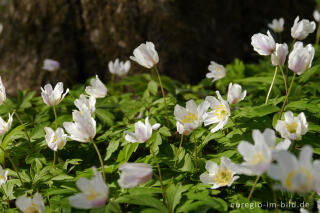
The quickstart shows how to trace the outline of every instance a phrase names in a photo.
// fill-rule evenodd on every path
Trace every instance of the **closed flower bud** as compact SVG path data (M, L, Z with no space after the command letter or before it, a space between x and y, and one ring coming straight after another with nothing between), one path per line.
M246 97L246 90L242 92L242 88L241 85L237 84L234 84L230 83L228 89L228 94L227 99L230 105L231 104L236 104L242 100Z
M280 44L276 43L276 48L274 52L272 53L271 58L273 66L283 66L285 62L287 54L288 54L288 47L286 43Z
M299 75L303 74L305 71L311 67L315 52L314 47L310 44L309 44L304 47L302 42L296 42L293 49L289 55L288 64L289 69L295 72Z
M316 27L316 25L314 21L310 22L309 20L305 19L303 19L299 21L299 16L295 18L294 24L291 29L291 34L292 38L299 40L303 40L304 39L311 33L313 33Z
M50 72L54 72L58 70L60 67L60 63L57 61L50 59L45 59L43 63L42 69L46 70Z
M124 163L119 166L119 170L121 171L120 178L118 181L120 187L125 188L130 188L135 187L140 184L142 184L152 179L152 168L149 164L141 163Z
M261 55L271 55L275 49L276 47L275 42L270 32L268 30L267 35L260 33L254 34L251 38L251 44L256 52Z
M133 56L130 56L130 59L145 67L149 69L155 66L159 61L159 57L154 45L152 42L146 42L144 45L144 43L138 46L133 52Z
M107 96L107 89L106 87L101 81L98 77L98 75L96 75L96 78L91 79L90 84L90 86L87 86L85 89L86 93L96 98L103 98Z

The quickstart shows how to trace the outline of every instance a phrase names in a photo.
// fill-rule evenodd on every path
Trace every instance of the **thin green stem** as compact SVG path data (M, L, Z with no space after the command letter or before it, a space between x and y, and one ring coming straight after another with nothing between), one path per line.
M293 140L289 151L292 152L294 150L295 150L296 145L296 141L294 140Z
M179 146L176 157L175 156L174 168L176 168L176 165L180 152L183 140L183 135L181 135L181 138Z
M170 125L170 124L168 116L168 109L166 101L166 97L164 91L163 86L159 72L157 66L154 66L153 68L155 71L158 77L159 82L161 90L163 97L165 107L166 117L168 128Z
M279 68L282 74L283 79L285 87L286 93L287 95L288 92L287 79L283 70L282 66L280 65L279 64Z
M53 108L55 120L56 130L58 127L58 119L56 111L55 105L53 105ZM57 151L54 151L53 167L54 169L55 167L55 163L57 159Z
M296 77L296 73L294 71L294 74L292 78L288 92L283 103L280 113L279 119L281 120L282 114L286 105L287 101L288 103L288 98L290 94L295 78Z
M195 135L195 133L193 133L194 141L194 148L195 162L195 173L197 173L198 165L198 159L197 152L198 154L197 141Z
M320 36L320 28L318 23L317 28L316 39L315 43L316 51L318 49Z
M13 110L14 116L15 114L20 124L23 125L25 134L29 142L30 149L31 149L33 153L34 151L31 141L30 137L26 128L24 124L25 123L23 123L21 118L17 112L17 110L12 109L12 107L6 103L4 101L5 106L6 105L12 112Z
M276 65L275 69L272 81L270 86L266 97L265 104L267 104L269 97L273 87L274 83L277 73L277 67Z
M164 199L164 202L167 207L169 213L171 213L171 211L168 200L166 193L166 192L163 182L161 171L160 165L158 159L153 150L151 144L150 146L150 151L152 154L156 163L157 169L158 171L160 184L162 192L162 195Z
M251 198L254 191L255 187L258 182L260 178L260 176L257 176L257 177L251 189L248 197L249 202Z
M94 141L92 140L91 142L93 145L99 158L100 162L103 175L104 181L106 184L106 177L104 168L104 164L100 153L98 148Z
M20 181L22 185L24 185L20 175L16 166L10 156L8 152L1 146L0 147L0 148L8 158L15 171L17 174Z

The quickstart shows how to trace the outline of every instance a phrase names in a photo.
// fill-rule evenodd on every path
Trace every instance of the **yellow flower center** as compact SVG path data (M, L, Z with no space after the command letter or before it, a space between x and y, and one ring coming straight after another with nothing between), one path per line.
M222 68L218 67L217 66L216 71L220 72L222 70L220 69Z
M313 182L313 178L309 170L302 168L298 170L291 171L288 175L285 182L285 187L289 189L289 190L293 190L292 180L295 179L299 182L299 180L304 181L303 183L298 186L297 185L296 191L300 192L304 192L310 188L309 184Z
M184 123L191 123L198 120L198 116L195 114L189 112L187 115L185 115L183 120L181 121Z
M232 179L232 175L231 171L226 168L220 168L217 173L214 177L214 181L216 184L223 185L227 185L231 183L233 178Z
M286 126L289 132L292 133L296 133L296 131L298 124L295 122L291 122L293 123L286 124Z
M57 136L54 136L52 142L50 143L55 143L57 140Z
M220 120L222 120L227 116L228 112L228 111L225 105L221 104L217 106L214 112L215 116Z
M89 195L87 197L88 200L91 201L96 199L97 197L97 196L96 192L92 189L91 188Z
M263 161L263 156L261 152L256 152L252 157L250 162L252 165L256 165L262 163Z
M26 209L25 213L39 213L38 209L38 205L36 203L32 202L32 204Z
M0 181L4 181L5 180L4 176L0 175Z

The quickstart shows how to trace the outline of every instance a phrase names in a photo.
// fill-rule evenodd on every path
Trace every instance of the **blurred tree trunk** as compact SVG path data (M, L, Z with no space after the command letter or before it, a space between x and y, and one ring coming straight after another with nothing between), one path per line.
M189 0L10 0L2 18L4 29L0 37L0 67L4 81L9 93L14 94L17 89L28 89L37 90L47 82L55 83L61 80L67 85L83 81L96 73L104 80L108 79L107 62L118 57L122 60L127 60L136 46L148 40L153 41L160 56L160 70L167 75L186 82L194 82L204 78L210 59L222 64L231 62L236 56L245 59L252 59L253 53L250 43L251 35L260 31L265 32L267 24L274 18L284 17L286 21L285 26L287 31L283 38L288 39L290 35L289 30L296 15L312 19L312 13L315 2L311 0L285 0L281 1L275 0L266 1L258 0L235 1ZM41 69L44 58L50 58L61 62L61 69L54 74ZM140 71L144 68L134 65L132 72Z

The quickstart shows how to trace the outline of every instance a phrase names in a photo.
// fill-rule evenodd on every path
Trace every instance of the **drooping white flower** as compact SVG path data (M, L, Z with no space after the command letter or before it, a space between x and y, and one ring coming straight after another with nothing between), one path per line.
M65 134L63 129L61 128L57 128L55 132L51 127L45 127L46 136L45 136L48 147L54 151L60 150L65 146L67 137L67 134Z
M267 35L260 33L254 34L251 38L251 44L256 52L261 55L271 55L275 49L276 47L274 39L269 31L268 30Z
M215 162L209 161L206 162L206 170L210 173L204 173L200 175L200 180L205 184L212 184L214 185L210 188L212 189L216 189L220 187L227 186L231 186L233 182L239 178L239 176L235 176L239 170L238 169L236 164L232 163L230 159L225 157L221 157L221 163L219 167Z
M86 96L83 94L81 94L79 99L76 99L74 102L75 106L78 108L80 112L87 111L88 111L92 114L93 114L95 110L96 98L93 96L89 96L87 99Z
M177 131L179 134L184 135L189 135L193 132L192 131L191 129L185 129L183 124L181 124L178 120L176 123Z
M4 170L0 164L0 187L3 183L4 184L7 182L8 170Z
M316 27L316 25L314 21L310 22L309 20L305 19L303 19L299 21L299 16L297 16L294 22L294 24L291 29L291 34L292 38L299 40L303 40L304 39L311 33L313 33Z
M276 158L277 160L277 164L271 164L267 172L269 176L276 180L279 180L284 188L285 189L291 192L306 193L312 191L315 187L315 182L316 180L315 175L315 171L312 164L312 148L309 146L304 146L301 151L298 159L292 154L288 152L283 150L279 151Z
M194 100L190 100L186 102L186 106L185 108L177 104L174 109L174 114L175 118L179 124L183 126L182 127L177 125L178 131L183 132L181 133L189 134L195 129L202 125L203 121L203 117L207 110L210 104L206 101L203 102L197 106Z
M108 65L110 73L113 74L118 75L120 77L124 76L129 72L131 65L130 61L128 60L124 62L121 61L120 62L118 58L114 61L115 62L111 61L108 64Z
M51 84L46 84L43 89L41 86L41 94L44 102L49 106L53 106L57 105L62 101L69 91L69 89L66 90L64 94L63 93L63 84L62 82L58 82L55 87L54 89L53 89Z
M246 90L242 92L242 88L241 85L237 84L234 84L230 83L228 88L228 92L227 99L230 105L231 104L236 104L242 100L246 97Z
M305 71L311 67L315 52L314 47L310 44L309 44L304 47L302 42L296 42L293 49L289 55L288 64L289 69L295 72L299 75L303 74Z
M98 77L98 75L96 75L96 78L91 79L90 84L90 86L86 86L85 90L87 94L96 98L103 98L107 96L107 89L106 87L101 81Z
M159 128L161 124L157 123L151 126L150 122L149 124L149 119L150 118L146 117L145 122L146 123L144 123L140 121L136 122L134 126L135 126L135 132L131 132L125 131L126 134L125 137L126 140L132 143L138 142L139 143L143 143L147 141L152 135L152 130L155 130Z
M285 119L284 121L280 120L278 120L276 126L276 130L280 133L282 138L290 139L291 140L295 140L299 139L303 135L307 133L308 129L308 124L304 113L302 111L296 118L291 111L289 111L284 113L284 117Z
M283 66L285 62L287 54L288 54L288 47L286 43L280 44L276 43L276 47L275 51L271 54L271 59L273 67L274 66Z
M213 110L204 114L204 125L207 126L212 124L219 123L210 131L213 133L223 128L228 122L229 117L231 113L228 102L223 99L220 94L218 90L216 92L218 99L212 96L207 96L205 100L210 103L210 108Z
M214 82L225 77L226 76L226 72L225 67L213 61L211 61L209 66L208 67L209 73L206 74L206 77L210 79L211 78L213 79L213 83Z
M2 135L9 131L9 130L11 127L12 122L13 118L13 112L11 115L10 112L8 116L9 116L7 123L6 121L4 121L0 116L0 135Z
M93 167L94 175L91 180L90 180L86 178L79 178L76 183L77 187L80 189L81 193L79 193L70 197L69 198L69 202L71 206L77 208L82 209L86 209L97 208L102 206L105 205L109 193L109 189L108 187L103 180L101 173L97 171L95 167Z
M152 179L152 168L149 164L141 163L124 163L119 166L119 170L121 171L120 178L117 183L123 188L130 188L135 187L140 184L147 182Z
M144 43L135 48L133 52L133 56L130 56L130 59L145 67L149 69L155 66L159 61L159 57L154 45L152 42L146 42L144 45Z
M313 15L314 19L318 22L320 22L320 14L318 10L315 10L313 13Z
M45 206L41 194L37 192L34 195L31 199L31 197L21 196L17 198L16 202L15 202L17 207L24 213L44 213L45 211Z
M261 134L260 130L253 130L252 135L254 141L254 145L253 145L246 141L241 141L239 145L238 144L238 149L239 153L244 157L242 158L246 161L241 164L244 168L248 169L247 172L243 172L247 175L260 175L264 173L268 168L272 160L272 152L267 143L265 142L270 140L269 138L265 138L265 136L269 137L269 132L266 132L266 134Z
M266 129L265 129L263 133L258 130L252 130L254 131L253 136L254 134L254 140L264 141L270 149L272 153L272 156L273 160L279 150L288 150L291 144L291 141L287 139L286 139L283 141L276 144L276 135L274 130L268 128Z
M269 29L270 27L274 32L278 33L282 32L284 29L284 19L282 18L278 18L280 19L273 19L271 24L270 22L268 25Z
M95 137L96 131L96 122L91 116L90 112L86 110L82 111L82 112L74 110L72 114L74 122L65 122L64 121L63 126L68 134L70 134L70 138L73 140L80 142L84 142L86 143L91 141Z
M51 59L45 59L43 62L43 64L42 69L46 70L50 72L54 72L58 70L60 67L60 63L58 61Z
M6 99L6 93L5 88L2 81L1 76L0 77L0 106Z

